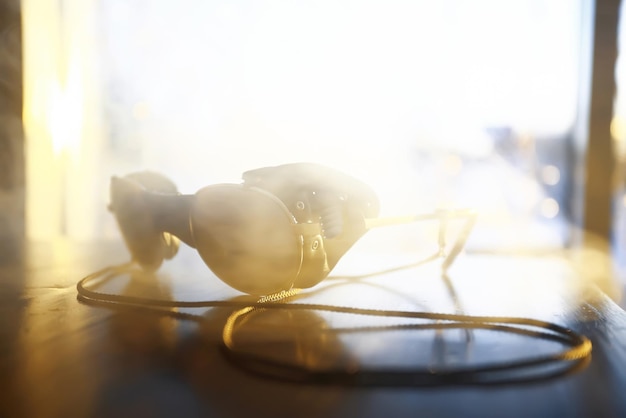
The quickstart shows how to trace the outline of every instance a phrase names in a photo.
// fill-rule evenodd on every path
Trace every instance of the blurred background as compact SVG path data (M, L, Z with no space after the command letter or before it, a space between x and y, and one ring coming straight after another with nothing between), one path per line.
M622 166L626 151L626 103L623 95L613 96L626 71L616 54L618 40L626 36L617 23L619 1L564 0L386 1L296 1L106 0L21 1L23 71L24 173L14 184L24 183L24 229L29 240L49 240L60 236L78 240L119 238L114 219L107 212L109 177L145 169L159 171L173 179L183 193L193 193L202 186L220 182L238 182L243 171L264 166L303 161L326 164L366 181L379 193L383 215L412 214L442 208L471 207L481 215L467 248L477 251L541 251L582 246L588 229L613 257L616 274L626 267L626 203ZM20 173L20 161L11 165Z

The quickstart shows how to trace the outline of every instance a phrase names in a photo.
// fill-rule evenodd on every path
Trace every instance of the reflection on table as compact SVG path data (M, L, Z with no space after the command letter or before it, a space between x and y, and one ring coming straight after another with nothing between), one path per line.
M487 416L617 416L626 413L626 404L620 393L626 361L625 315L610 299L578 279L568 262L556 257L463 256L444 278L436 259L422 264L423 256L357 253L346 257L328 280L281 303L333 306L360 309L522 317L550 321L589 336L593 343L593 359L575 370L564 370L562 363L525 370L515 376L524 383L511 383L509 373L492 377L495 384L477 385L472 382L417 379L410 384L407 371L426 369L434 372L489 363L499 364L563 350L561 342L491 329L436 329L431 321L314 309L254 309L240 313L258 299L235 292L215 278L192 251L185 250L155 275L119 273L97 288L99 292L164 301L216 301L203 307L158 307L93 305L77 302L75 284L81 277L125 259L124 247L117 242L86 245L30 246L22 262L1 267L4 318L11 318L3 326L4 376L1 381L8 400L1 403L16 416L48 417L65 416L295 416ZM346 376L360 372L367 379L294 383L304 370L317 379L327 370L341 371ZM234 324L231 351L224 347L224 330L229 321ZM387 373L366 375L370 371Z

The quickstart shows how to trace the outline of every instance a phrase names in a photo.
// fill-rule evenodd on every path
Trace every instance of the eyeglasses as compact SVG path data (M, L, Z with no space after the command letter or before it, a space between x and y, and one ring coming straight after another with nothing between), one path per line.
M442 261L443 277L463 248L476 220L476 214L468 209L442 210L412 216L379 218L379 202L371 187L345 174L322 166L310 164L291 164L249 171L243 174L243 184L222 184L205 187L193 195L181 195L171 181L157 173L144 172L111 179L111 209L115 215L134 262L147 271L157 270L165 259L172 258L178 250L180 240L197 249L207 266L225 283L242 292L262 296L257 302L216 300L210 301L174 301L96 292L94 288L124 273L138 273L130 264L109 267L85 277L76 284L80 301L111 306L133 306L147 309L181 307L189 308L236 307L224 324L222 335L224 352L230 360L251 371L276 378L311 383L368 384L491 384L522 381L544 377L541 370L547 370L546 378L579 370L588 363L592 347L587 338L559 325L533 319L477 316L338 306L310 303L283 303L303 288L313 287L326 278L344 254L371 228L430 220L439 221L437 254ZM560 342L566 347L557 353L523 359L446 369L435 371L431 367L355 369L341 364L319 369L280 357L270 356L241 344L240 333L245 331L246 318L269 309L289 309L293 311L314 311L436 321L431 324L420 322L402 325L403 329L463 329L468 333L474 329L494 330ZM457 238L450 246L446 241L448 225L453 220L464 221ZM182 319L204 320L204 317L176 311L157 310ZM561 363L563 368L538 369L539 375L531 375L534 368Z
M204 187L193 195L182 195L168 178L153 172L142 172L111 180L111 210L114 214L133 260L149 271L157 270L164 260L172 258L177 252L180 240L197 249L202 259L218 278L235 289L253 295L268 295L296 288L311 288L326 278L346 252L371 228L430 220L439 221L439 253L444 271L449 268L463 248L476 220L476 213L469 209L439 210L421 215L379 218L379 201L374 191L364 183L346 174L321 165L306 163L297 163L246 171L241 184L220 184ZM449 222L456 219L465 220L460 233L447 253L446 231Z

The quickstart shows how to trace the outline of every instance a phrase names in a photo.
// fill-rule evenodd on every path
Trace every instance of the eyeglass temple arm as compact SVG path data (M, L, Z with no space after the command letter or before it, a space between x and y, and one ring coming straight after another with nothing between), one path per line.
M438 241L439 247L439 255L444 257L442 268L445 272L452 264L464 247L476 221L477 213L470 209L457 209L447 210L443 209L428 213L415 215L378 218L365 218L364 223L367 230L380 227L405 224L430 220L440 220ZM189 214L194 195L174 195L151 193L146 193L145 198L152 216L156 228L174 235L190 246L195 248L192 232L189 220ZM449 253L445 254L447 224L449 220L462 219L466 220ZM297 224L302 228L306 228L307 224Z
M450 267L463 249L472 230L476 222L477 214L474 210L468 209L458 209L446 210L442 209L431 213L421 214L409 216L404 216L377 218L369 218L365 219L365 227L369 229L387 226L406 224L416 222L431 220L440 220L438 239L439 251L439 255L444 257L442 268L444 272ZM454 219L465 219L465 222L449 253L445 253L446 239L446 234L448 222Z

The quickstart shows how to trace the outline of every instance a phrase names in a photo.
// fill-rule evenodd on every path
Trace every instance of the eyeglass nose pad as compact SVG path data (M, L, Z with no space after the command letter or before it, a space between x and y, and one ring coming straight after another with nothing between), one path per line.
M114 213L119 227L133 260L139 263L145 270L152 271L158 270L164 259L170 259L177 253L179 246L179 240L174 236L160 228L157 224L154 215L153 205L150 200L151 193L176 196L178 192L174 183L167 178L157 173L151 172L140 172L121 177L112 177L110 187L110 201L109 210Z
M295 219L280 200L273 195L261 189L233 184L220 184L206 187L197 192L189 216L193 241L200 255L209 268L224 282L235 289L252 295L265 295L290 289L298 275L302 262L302 238L297 229Z

